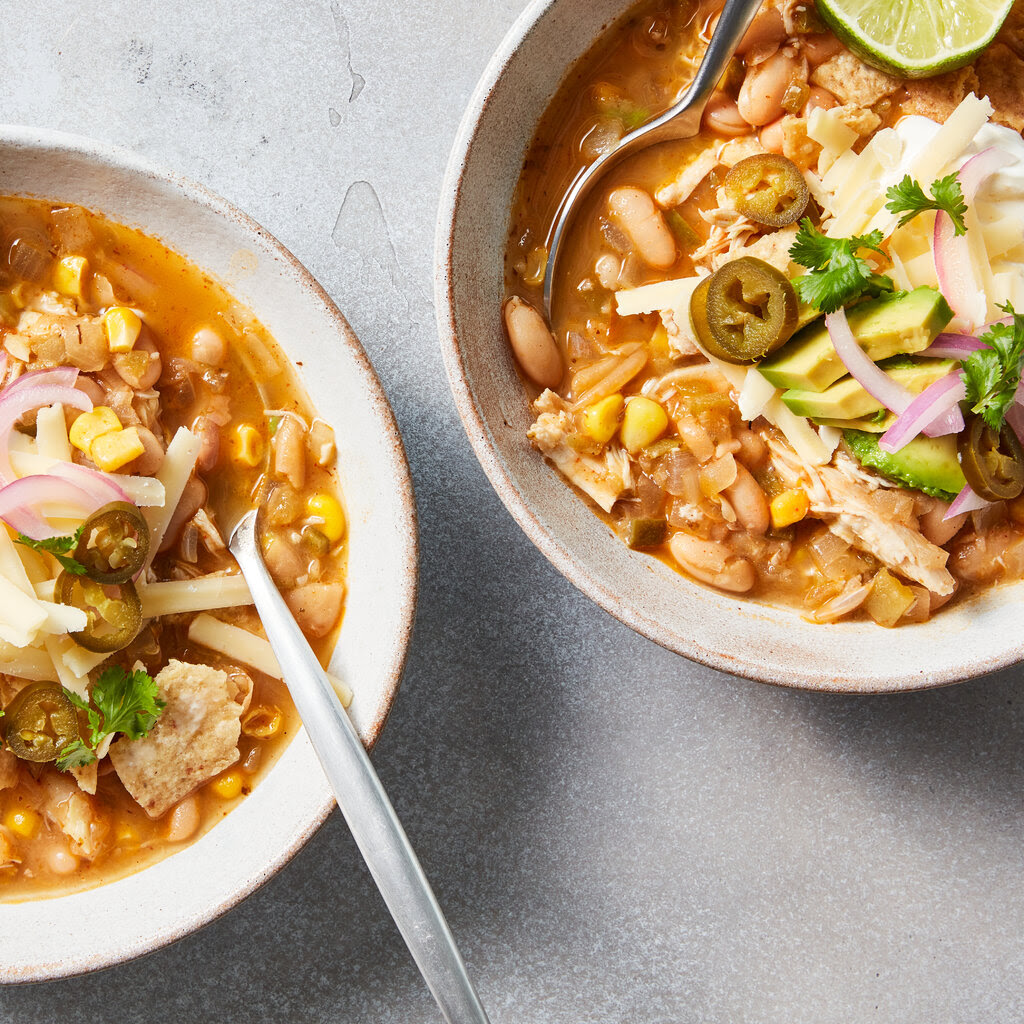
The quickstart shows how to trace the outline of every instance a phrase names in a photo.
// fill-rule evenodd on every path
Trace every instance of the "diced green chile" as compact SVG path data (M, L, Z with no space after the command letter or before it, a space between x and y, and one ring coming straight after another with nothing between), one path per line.
M84 567L89 578L101 584L121 584L132 579L145 565L150 543L149 528L139 509L131 503L119 501L107 504L94 513L85 521L80 539L73 557Z
M667 520L663 518L636 518L629 521L627 541L629 547L636 549L644 549L658 547L665 541L667 534Z
M798 303L793 286L776 268L754 257L744 257L728 263L702 282L693 293L690 309L694 327L701 343L712 355L731 363L748 364L763 358L783 345L795 330L798 320Z
M57 682L33 682L21 690L6 708L2 720L7 747L20 759L40 763L54 761L65 746L80 737L77 710Z
M122 649L132 643L142 626L141 603L134 585L129 579L119 584L101 584L89 578L62 572L56 581L55 596L58 602L85 611L88 620L85 629L70 634L81 647L96 653L111 653Z
M734 165L724 179L723 187L738 213L759 224L776 229L795 223L805 212L810 196L804 176L796 165L786 157L772 153L762 153L745 158Z
M998 434L978 415L972 415L959 437L958 452L961 467L968 484L977 495L987 501L1011 500L1024 492L1024 450L1011 426L1005 422Z

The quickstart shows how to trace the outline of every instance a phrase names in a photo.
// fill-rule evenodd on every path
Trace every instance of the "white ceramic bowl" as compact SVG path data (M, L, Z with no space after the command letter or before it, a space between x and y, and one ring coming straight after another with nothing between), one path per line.
M203 187L156 169L125 151L65 134L0 126L0 192L75 202L156 237L227 284L229 291L256 315L296 363L318 413L334 426L339 440L338 474L351 521L347 608L332 668L355 692L350 712L365 743L372 746L383 726L400 681L415 603L417 551L415 509L407 463L392 412L358 340L328 296L287 250L255 222ZM334 800L304 731L299 733L250 797L198 841L144 871L93 890L52 899L0 905L0 982L53 978L100 968L143 954L187 934L238 902L278 870L320 826L333 806Z
M1020 627L1024 584L1000 588L947 610L928 623L887 631L870 623L810 624L793 612L742 600L695 585L653 558L629 550L533 449L524 437L531 418L523 388L512 362L500 320L506 240L511 200L526 151L541 115L572 65L628 6L624 0L535 0L518 19L487 68L468 106L451 156L441 198L436 255L436 304L442 349L457 407L477 456L502 500L534 543L571 582L623 622L666 647L711 666L762 681L811 689L871 692L914 689L950 683L1013 663L1024 657L1024 632Z

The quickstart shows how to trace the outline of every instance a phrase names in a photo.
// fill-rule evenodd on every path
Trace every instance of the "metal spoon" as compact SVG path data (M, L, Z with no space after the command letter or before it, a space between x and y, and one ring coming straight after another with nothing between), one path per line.
M691 138L698 133L704 109L763 0L727 0L701 64L693 81L674 105L658 117L623 137L615 148L604 154L581 172L563 199L550 234L549 254L544 281L544 304L550 322L552 288L562 244L575 215L600 178L623 159L644 149L665 142Z
M355 729L327 677L267 571L258 538L256 509L241 518L228 543L244 575L268 638L283 671L284 679L359 849L405 941L448 1024L488 1024L488 1020L436 898Z

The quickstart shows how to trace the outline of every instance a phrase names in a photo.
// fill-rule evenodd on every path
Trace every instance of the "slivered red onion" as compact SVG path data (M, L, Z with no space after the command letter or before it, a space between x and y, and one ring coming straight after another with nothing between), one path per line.
M938 335L931 345L919 354L923 356L938 358L952 358L963 361L973 352L985 346L976 336L951 333L943 333Z
M8 384L3 390L2 395L10 393L16 393L24 388L32 386L45 386L54 385L72 387L76 384L80 371L74 367L60 367L56 368L31 371L24 373Z
M69 462L60 462L52 467L50 471L53 475L66 479L87 493L100 505L115 501L132 502L127 493L108 477L101 473L88 467Z
M890 454L898 451L916 437L927 427L931 427L931 436L940 436L944 434L957 433L964 428L964 420L957 403L965 397L965 387L959 372L953 372L933 383L916 397L879 440L879 447Z
M36 509L47 504L62 503L79 506L87 516L105 503L70 481L54 475L36 474L16 480L0 489L0 518L15 530L37 540L60 535L60 531L47 524Z
M825 324L834 347L847 370L869 394L890 410L899 414L905 411L914 399L912 393L887 374L871 360L857 342L851 330L844 309L825 315Z
M946 513L943 517L943 521L947 521L963 513L974 511L987 507L990 503L973 492L969 485L965 486L950 505Z
M22 387L11 385L0 391L0 483L8 484L16 478L11 464L9 445L11 432L19 419L31 410L57 403L90 412L94 406L91 399L83 392L73 387L57 384L33 384ZM47 374L52 371L40 371Z
M1019 440L1024 444L1024 407L1020 403L1019 397L1015 402L1008 407L1005 415L1005 419L1010 425Z
M975 274L966 235L956 236L952 219L943 210L936 214L933 237L933 257L940 290L956 314L972 326L983 323L987 304L981 285ZM971 204L983 183L993 174L1014 161L1008 153L991 146L967 160L958 172L958 178L965 201Z

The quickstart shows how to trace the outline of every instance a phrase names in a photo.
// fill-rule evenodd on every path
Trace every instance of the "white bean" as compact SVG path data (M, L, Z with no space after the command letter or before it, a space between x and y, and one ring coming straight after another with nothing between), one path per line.
M68 875L76 871L79 865L79 859L62 846L54 846L48 851L46 860L49 868L56 874Z
M939 546L943 546L957 534L966 522L967 517L966 513L956 516L949 520L943 518L948 510L948 505L936 499L932 507L919 516L919 524L921 532L929 541Z
M784 154L784 135L782 126L784 118L780 118L761 128L759 135L759 140L762 146L766 151L778 154Z
M662 213L648 192L636 187L621 187L612 191L608 199L608 208L616 222L629 237L639 256L649 265L657 269L666 269L672 266L678 257L675 239L667 225Z
M750 125L763 126L784 115L783 99L791 83L800 79L801 62L784 50L778 52L762 63L748 68L736 103L740 115Z
M669 541L669 548L674 558L690 575L703 582L720 589L735 593L745 593L751 589L755 581L755 572L752 564L748 559L733 555L727 546L716 541L706 540L678 531Z
M705 108L704 115L704 122L707 129L718 134L731 138L748 134L750 125L740 116L736 103L726 94L717 91L711 98Z
M808 98L801 110L801 116L808 118L812 110L816 108L829 109L836 107L838 105L838 101L832 93L825 89L818 86L811 86L809 92Z
M736 513L737 519L748 534L761 536L766 533L770 522L770 515L768 503L763 491L755 479L742 464L737 462L736 467L736 480L723 491Z
M842 43L831 33L818 34L803 36L800 41L801 51L812 68L817 66L831 58L843 49Z
M540 312L519 296L511 296L504 305L503 312L505 325L514 354L520 366L529 378L541 387L555 389L561 381L564 371L562 359L553 336Z
M786 32L782 13L779 8L770 8L759 13L746 32L735 52L742 56L748 57L748 63L759 63L776 51L786 36Z
M183 841L191 837L199 827L200 819L200 811L198 798L194 794L184 799L173 808L170 813L166 838L170 841L175 842Z
M753 431L748 429L741 429L736 436L740 444L740 459L748 467L757 467L762 465L767 455L767 447L761 437Z
M596 260L594 268L595 274L603 287L612 290L616 287L622 267L620 259L606 252Z
M227 345L222 335L212 327L204 326L196 330L192 337L191 346L193 359L211 366L220 366L226 355Z

